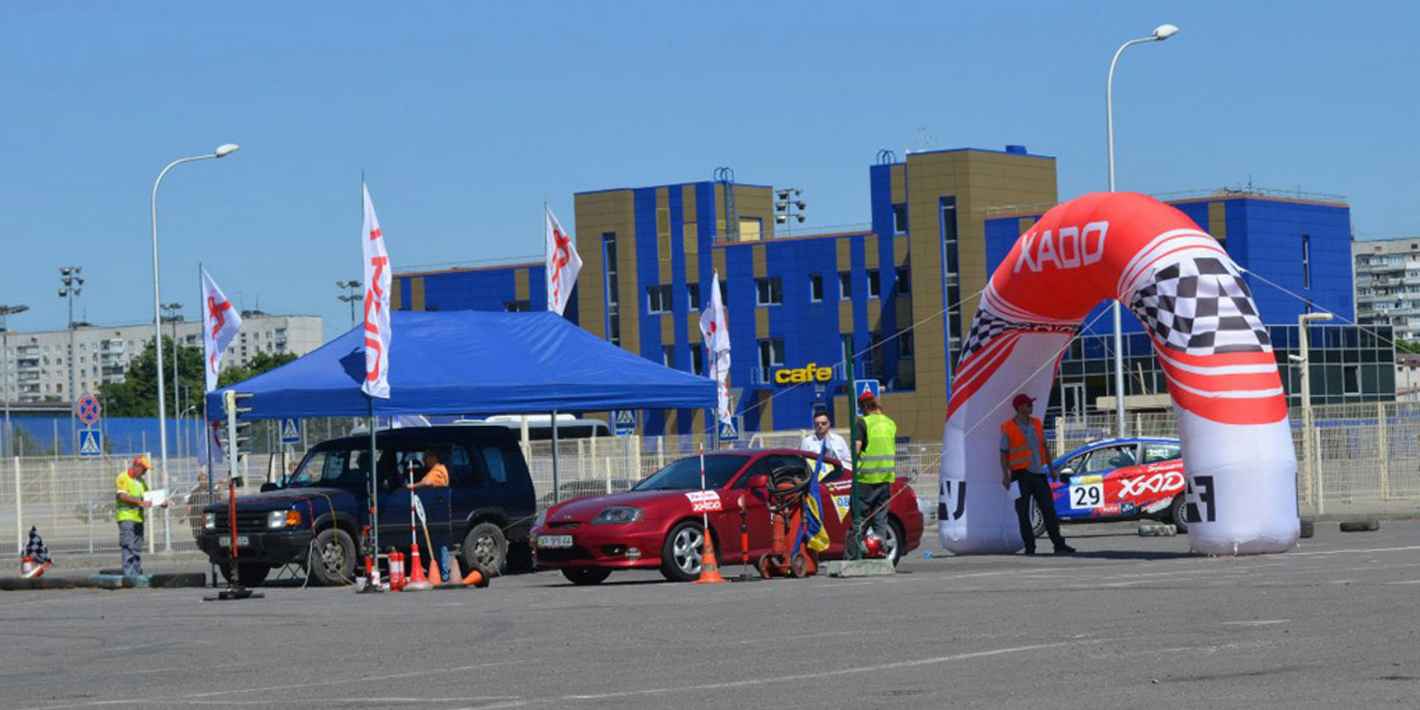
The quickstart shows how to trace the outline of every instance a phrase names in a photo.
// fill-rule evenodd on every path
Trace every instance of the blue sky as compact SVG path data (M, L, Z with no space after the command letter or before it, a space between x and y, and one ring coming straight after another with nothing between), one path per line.
M707 179L717 165L733 166L740 181L803 187L811 228L864 223L868 218L867 168L878 149L1020 145L1058 158L1062 199L1105 187L1103 92L1109 56L1120 43L1170 21L1183 29L1169 42L1130 49L1115 80L1119 188L1161 193L1243 184L1346 195L1360 237L1420 235L1416 84L1420 45L1386 30L1416 25L1420 12L1413 3L1197 2L1185 3L789 3L761 2L671 3L5 3L0 13L8 40L0 46L5 131L0 131L0 231L7 256L0 264L0 303L28 303L34 310L13 320L14 329L63 328L63 303L56 295L58 265L81 264L88 279L79 310L95 323L151 320L148 190L166 161L237 141L243 150L227 159L180 166L165 181L159 201L164 301L182 301L195 318L199 260L243 308L324 315L331 336L350 320L333 283L359 276L359 175L365 170L397 268L540 254L543 199L570 224L574 191Z

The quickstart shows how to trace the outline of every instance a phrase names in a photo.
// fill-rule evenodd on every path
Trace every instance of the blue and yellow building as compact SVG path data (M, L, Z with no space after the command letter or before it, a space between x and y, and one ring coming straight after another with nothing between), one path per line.
M941 435L950 370L975 311L975 295L1020 233L1058 200L1055 158L1010 145L1003 150L969 149L914 152L899 160L885 151L868 170L870 224L864 229L821 234L793 234L776 230L773 186L709 180L576 193L574 233L584 264L567 317L594 334L666 366L708 375L698 321L714 273L718 273L729 316L733 363L730 380L746 431L805 428L815 408L828 408L841 423L850 412L843 361L847 352L859 353L856 377L880 380L885 408L898 421L900 436L936 441ZM1349 209L1343 202L1224 192L1172 202L1220 240L1241 266L1300 295L1301 301L1249 276L1265 322L1286 325L1309 307L1352 316ZM396 307L417 310L485 309L506 310L545 309L544 265L536 263L396 274ZM1108 317L1100 319L1066 359L1060 387L1050 403L1055 412L1098 411L1100 398L1114 396L1112 379L1107 377ZM1127 315L1129 368L1126 403L1147 401L1163 391L1160 373L1138 323ZM642 412L641 425L647 434L704 432L704 411Z

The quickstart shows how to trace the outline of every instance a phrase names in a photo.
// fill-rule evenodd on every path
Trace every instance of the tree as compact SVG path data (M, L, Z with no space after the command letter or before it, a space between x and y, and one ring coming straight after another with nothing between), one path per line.
M98 393L106 415L118 417L157 417L156 356L152 341L149 341L141 355L130 362L123 382L103 384ZM179 345L176 365L184 406L195 406L201 409L201 394L205 392L205 377L201 347ZM289 353L258 353L247 365L227 368L219 376L219 385L224 386L245 380L295 360L296 356ZM164 384L168 417L175 417L181 412L176 408L172 382L174 364L165 361ZM165 357L172 352L172 341L164 337L163 345Z
M1401 340L1397 339L1394 343L1396 351L1413 354L1420 354L1420 342L1415 341Z

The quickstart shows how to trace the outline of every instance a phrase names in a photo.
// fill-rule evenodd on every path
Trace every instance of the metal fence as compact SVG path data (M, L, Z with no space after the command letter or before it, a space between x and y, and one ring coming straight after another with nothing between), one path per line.
M1314 407L1310 427L1304 427L1304 413L1294 409L1291 418L1298 461L1298 506L1303 515L1420 515L1420 402ZM127 458L26 458L6 460L0 470L0 530L14 530L17 550L23 548L31 525L38 526L52 552L109 552L117 549L117 535L113 520L114 477L126 466ZM558 444L558 494L554 497L552 444L548 441L529 441L525 450L541 510L557 499L621 491L675 459L696 454L703 440L700 436L630 437L562 440ZM207 502L205 469L196 458L170 458L167 482L155 471L149 474L150 488L169 488L175 502L166 512L154 511L147 527L147 544L152 551L194 549L191 518ZM939 442L913 442L898 445L898 475L909 478L925 514L933 520L942 448ZM1056 419L1048 436L1057 455L1112 433L1111 414ZM287 464L278 455L256 454L243 459L244 492L254 490L269 477L276 478ZM1130 415L1131 434L1176 436L1175 416L1168 412ZM807 430L753 434L729 446L747 448L796 447ZM354 421L330 419L307 427L308 443L350 434ZM302 455L298 445L287 460L293 463ZM225 478L225 465L217 465L218 475Z

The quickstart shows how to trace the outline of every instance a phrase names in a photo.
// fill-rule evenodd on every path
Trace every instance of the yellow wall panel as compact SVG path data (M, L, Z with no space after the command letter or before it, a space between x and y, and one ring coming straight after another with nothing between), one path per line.
M1208 213L1208 223L1205 227L1210 234L1219 240L1226 240L1227 236L1226 213L1226 203L1222 201L1209 202Z
M763 244L752 247L752 262L753 274L755 278L764 278L767 274L766 247Z
M766 307L757 307L755 310L756 332L756 337L761 339L769 337L769 314Z
M867 269L875 269L879 268L879 261L878 238L876 234L868 234L863 239L864 243L865 265Z
M524 300L529 299L529 293L530 289L529 284L530 274L530 270L526 269L518 269L514 271L515 289L515 299L520 300Z
M402 287L401 282L405 279L401 277L392 277L390 299L392 310L401 310L402 306Z

